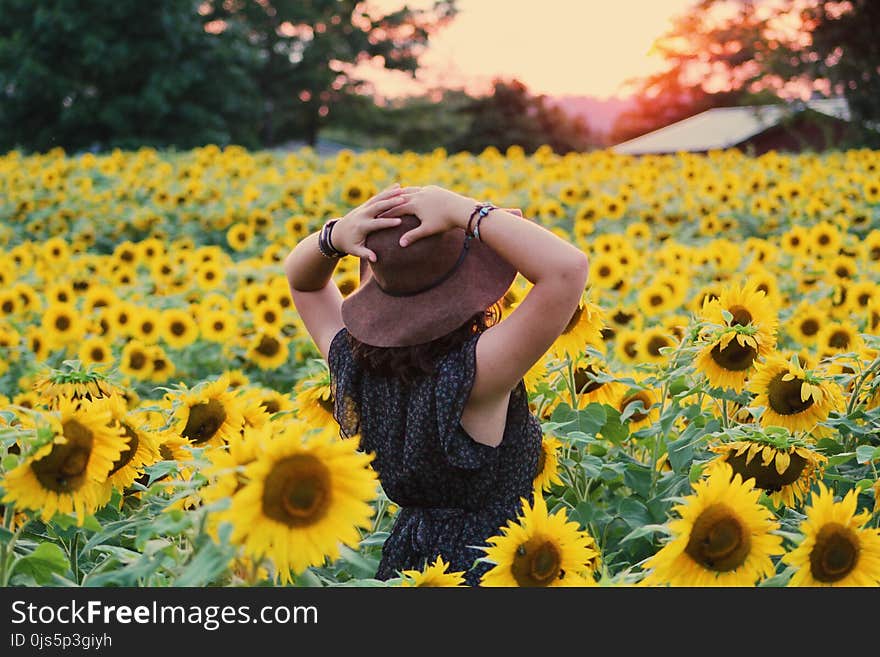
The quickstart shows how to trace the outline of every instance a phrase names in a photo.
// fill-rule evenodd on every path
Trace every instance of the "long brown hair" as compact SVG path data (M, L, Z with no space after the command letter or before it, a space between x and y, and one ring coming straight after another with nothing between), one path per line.
M487 309L476 313L458 328L430 342L406 347L378 347L366 344L346 333L355 360L364 369L381 375L397 377L408 383L421 376L432 373L439 358L454 348L461 345L475 333L481 332L494 325L501 319L502 305L497 302Z

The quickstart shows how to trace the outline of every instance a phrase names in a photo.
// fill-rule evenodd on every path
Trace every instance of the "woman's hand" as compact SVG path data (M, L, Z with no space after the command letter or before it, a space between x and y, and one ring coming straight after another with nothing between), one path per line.
M395 226L401 222L400 215L379 217L383 213L400 206L407 201L406 193L417 193L420 188L416 187L402 188L396 183L390 187L380 192L349 212L332 227L331 242L335 248L349 254L367 258L372 262L376 261L376 254L365 246L366 236L373 231Z
M409 214L417 216L421 224L401 236L400 245L405 247L419 239L433 234L442 233L454 227L465 227L470 214L476 204L475 200L435 185L428 185L406 194L406 202L395 206L384 212L383 217L399 217Z
M468 221L477 204L476 200L435 185L430 185L419 188L416 192L406 193L407 201L384 212L382 217L399 217L411 213L420 219L420 225L403 234L399 243L403 248L419 239L457 227L466 229ZM518 209L504 209L522 218L522 212Z

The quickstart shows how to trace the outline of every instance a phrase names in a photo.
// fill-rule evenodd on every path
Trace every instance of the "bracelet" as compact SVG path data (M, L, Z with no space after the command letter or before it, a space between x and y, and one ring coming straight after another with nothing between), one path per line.
M471 224L475 216L480 214L480 218L484 215L484 211L489 212L485 208L496 209L491 203L485 202L487 203L477 203L470 215L465 232L467 236L473 237L477 236L476 232L471 232Z
M485 204L479 211L477 220L474 229L474 236L482 242L479 232L480 224L483 218L489 214L493 210L498 208L491 204Z
M338 259L345 255L345 253L333 247L330 241L330 234L332 231L333 225L339 220L331 220L325 224L319 234L318 241L319 250L323 256L332 259Z

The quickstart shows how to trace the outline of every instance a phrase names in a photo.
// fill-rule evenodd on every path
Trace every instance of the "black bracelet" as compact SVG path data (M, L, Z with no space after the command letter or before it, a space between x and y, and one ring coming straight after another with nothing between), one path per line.
M332 235L333 229L335 225L340 219L335 219L330 221L326 223L327 233L327 245L330 247L331 251L337 253L341 256L347 255L344 252L336 248L332 243Z
M332 220L323 226L318 238L318 244L319 250L323 256L332 259L338 259L345 255L345 253L334 248L329 241L329 233L332 228L332 224L339 220Z
M477 220L474 227L474 236L481 241L482 241L479 231L481 222L484 217L488 215L491 211L497 209L497 207L489 203L488 203L479 209L478 216Z

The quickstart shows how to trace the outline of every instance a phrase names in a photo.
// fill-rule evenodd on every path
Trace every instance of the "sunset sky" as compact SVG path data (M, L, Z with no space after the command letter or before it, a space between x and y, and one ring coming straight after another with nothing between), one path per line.
M394 96L418 92L431 85L465 87L472 91L484 90L493 76L518 77L532 92L553 95L591 95L601 97L627 94L622 85L627 78L648 74L662 67L662 59L647 55L653 41L670 27L669 19L693 5L695 0L458 0L459 13L454 22L432 37L430 49L422 59L424 70L418 74L423 83L414 83L409 75L400 73L369 72L369 77L381 95ZM369 5L386 10L393 10L405 4L402 0L372 0ZM409 6L415 8L431 7L432 0L408 0Z

